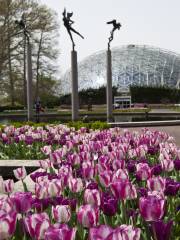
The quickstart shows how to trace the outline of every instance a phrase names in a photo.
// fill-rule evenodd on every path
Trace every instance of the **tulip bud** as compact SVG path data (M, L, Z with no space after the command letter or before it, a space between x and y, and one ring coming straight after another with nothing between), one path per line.
M91 226L96 226L98 222L99 216L99 209L97 207L93 207L90 205L82 205L79 209L78 213L77 214L77 218L79 223L83 225L83 227L88 228L93 227Z
M4 193L7 193L8 194L13 192L14 188L14 181L11 179L7 179L9 180L5 180L3 186L4 190L3 188Z
M71 218L71 214L70 207L69 205L57 205L56 207L52 207L52 216L55 220L56 221L59 223L65 223L69 222L70 218Z
M14 175L16 178L16 179L21 180L23 180L27 175L25 167L20 167L22 168L18 168L14 170L13 169Z

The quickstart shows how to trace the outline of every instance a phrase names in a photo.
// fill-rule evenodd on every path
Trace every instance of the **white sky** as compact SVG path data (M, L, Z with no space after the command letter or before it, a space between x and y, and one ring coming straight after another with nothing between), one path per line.
M62 21L62 13L65 6L68 12L73 11L74 15L71 19L75 21L74 28L82 34L86 38L83 40L78 36L74 35L74 39L76 44L76 49L78 52L78 59L79 61L91 54L97 51L107 48L107 41L111 28L106 22L115 19L121 22L122 26L121 30L115 33L115 37L112 44L112 47L126 44L146 44L171 50L180 53L180 0L40 0L41 2L46 4L58 12L60 25L60 45L59 43L60 51L60 72L63 73L70 67L70 60L71 42Z

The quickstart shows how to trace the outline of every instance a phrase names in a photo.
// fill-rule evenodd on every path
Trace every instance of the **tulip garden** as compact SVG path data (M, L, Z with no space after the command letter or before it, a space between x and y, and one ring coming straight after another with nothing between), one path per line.
M101 130L93 130L83 127L78 130L62 125L49 125L37 128L26 125L18 128L11 126L5 127L0 130L0 158L14 159L18 156L25 157L29 155L29 159L38 159L40 168L30 176L34 184L34 190L30 192L25 181L26 171L25 167L14 169L14 175L17 180L23 182L24 192L14 191L14 183L12 179L5 180L0 176L0 240L29 240L110 240L180 240L180 200L179 196L180 182L180 150L172 137L163 132L144 129L140 132L132 132L118 128L113 128Z

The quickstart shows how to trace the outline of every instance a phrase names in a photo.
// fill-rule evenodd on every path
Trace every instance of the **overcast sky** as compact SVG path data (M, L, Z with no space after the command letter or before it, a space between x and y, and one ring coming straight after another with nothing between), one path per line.
M115 37L111 47L127 44L148 44L180 53L180 0L41 0L41 2L46 4L55 10L56 10L59 16L60 28L60 42L59 46L61 54L60 57L60 69L61 73L64 73L70 65L70 59L71 43L68 35L62 21L62 13L65 6L69 12L73 11L74 14L72 18L75 21L74 28L78 30L85 38L83 41L79 36L74 35L79 61L93 53L107 48L107 41L111 27L105 23L115 18L116 19L121 22L122 26L121 30L115 33Z

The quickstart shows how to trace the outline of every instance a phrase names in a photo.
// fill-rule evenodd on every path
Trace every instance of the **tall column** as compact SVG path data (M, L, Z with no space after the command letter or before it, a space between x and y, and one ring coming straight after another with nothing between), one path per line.
M78 120L79 114L78 115L79 106L78 89L78 76L77 59L77 53L74 49L72 52L71 50L71 74L72 90L71 100L72 108L72 121L74 121Z
M33 119L33 106L32 89L32 60L31 45L29 41L29 40L28 38L27 45L27 105L28 121L32 121Z
M112 66L111 51L109 48L106 53L106 61L107 67L106 65L107 71L107 87L106 91L107 105L107 120L108 122L112 121L113 117L113 113L112 98Z

